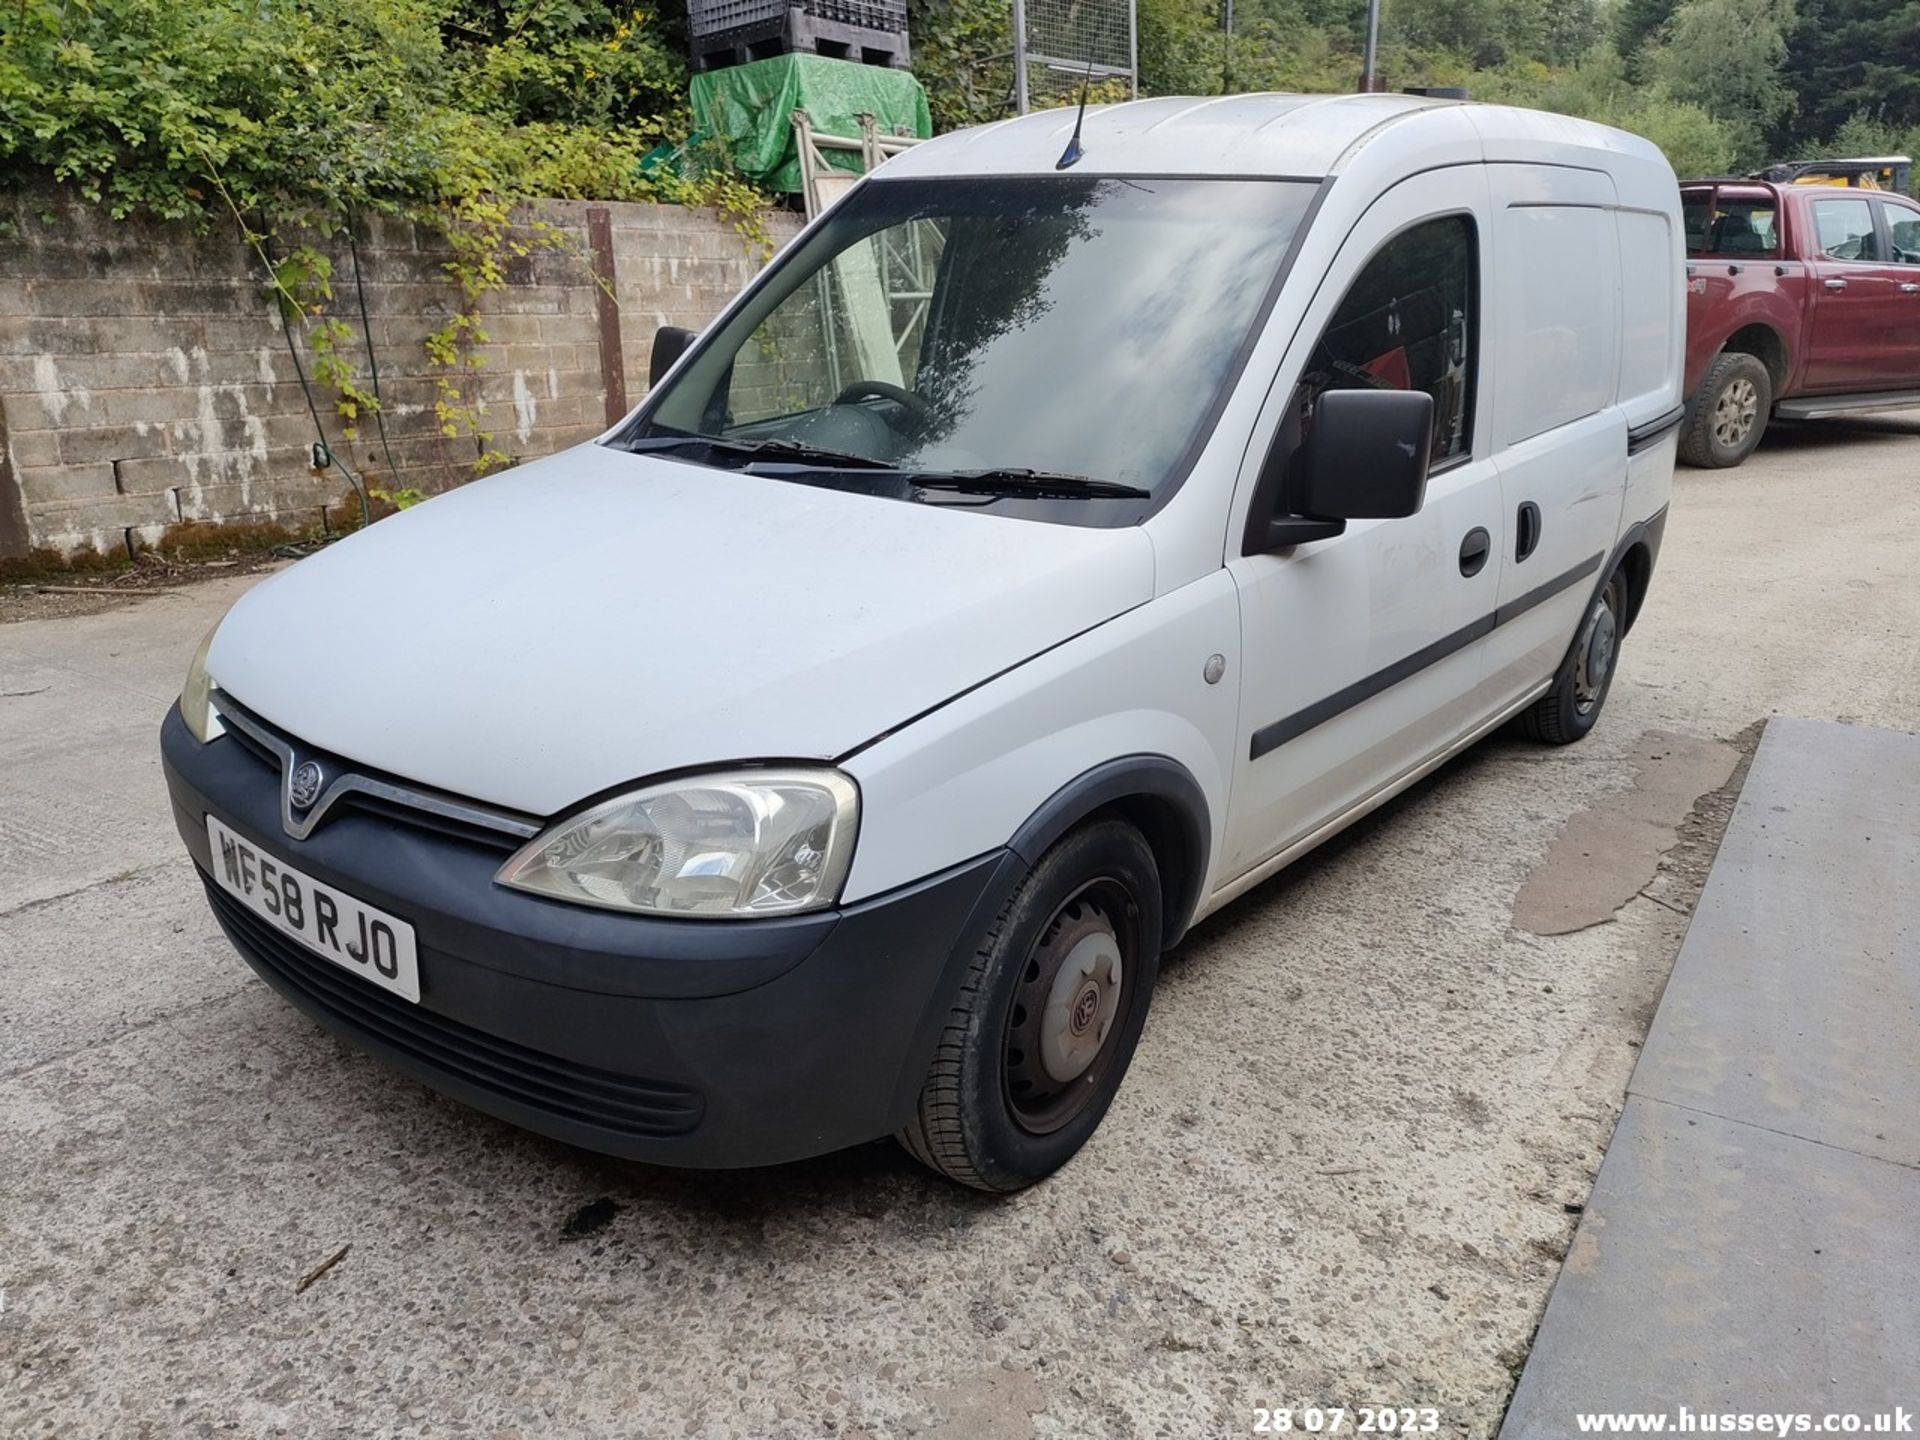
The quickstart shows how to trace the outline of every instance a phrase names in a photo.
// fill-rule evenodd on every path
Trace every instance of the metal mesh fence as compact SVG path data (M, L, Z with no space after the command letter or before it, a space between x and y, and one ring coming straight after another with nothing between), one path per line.
M1024 12L1027 83L1034 106L1045 105L1077 93L1090 61L1095 89L1107 92L1116 87L1101 81L1118 81L1128 94L1134 89L1135 51L1135 0L1026 0L1014 10L1017 18Z

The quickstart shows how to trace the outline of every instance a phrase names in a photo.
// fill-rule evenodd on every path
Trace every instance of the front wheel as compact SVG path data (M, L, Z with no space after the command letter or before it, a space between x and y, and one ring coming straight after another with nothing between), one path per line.
M1679 445L1679 458L1700 468L1728 468L1739 465L1755 450L1766 427L1772 406L1772 379L1766 365L1754 355L1730 351L1717 357L1700 383L1689 406Z
M1160 880L1152 851L1138 831L1120 820L1102 820L1075 830L1044 855L978 941L974 957L952 1005L913 1118L897 1137L917 1159L959 1183L984 1191L1009 1193L1037 1182L1071 1159L1097 1128L1124 1077L1143 1027L1158 969L1162 923Z
M1583 620L1574 646L1554 681L1553 688L1520 715L1521 726L1532 739L1560 746L1582 740L1593 728L1612 684L1625 622L1625 589L1622 575L1617 571L1597 595Z

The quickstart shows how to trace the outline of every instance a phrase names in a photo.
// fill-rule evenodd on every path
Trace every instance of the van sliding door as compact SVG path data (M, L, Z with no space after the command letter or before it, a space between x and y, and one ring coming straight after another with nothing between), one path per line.
M1606 173L1565 167L1490 165L1496 215L1489 272L1499 277L1492 294L1496 343L1489 375L1494 400L1495 458L1508 525L1508 542L1501 555L1497 623L1488 641L1489 682L1502 703L1515 700L1554 674L1601 579L1620 526L1626 474L1627 424L1618 402L1623 302L1614 184Z

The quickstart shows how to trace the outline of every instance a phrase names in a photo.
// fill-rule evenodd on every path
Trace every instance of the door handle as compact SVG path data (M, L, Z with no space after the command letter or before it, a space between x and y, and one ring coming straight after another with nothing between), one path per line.
M1483 569L1491 553L1491 541L1489 532L1484 527L1473 527L1462 540L1459 555L1459 564L1461 575L1471 578Z
M1536 549L1542 534L1543 525L1540 509L1534 502L1529 501L1519 504L1516 520L1515 562L1519 563L1527 559Z
M1920 283L1908 282L1904 282L1900 284L1899 288L1902 293L1920 293Z
M1837 278L1829 278L1824 281L1824 286L1827 290L1837 292L1846 290L1848 283L1845 279Z

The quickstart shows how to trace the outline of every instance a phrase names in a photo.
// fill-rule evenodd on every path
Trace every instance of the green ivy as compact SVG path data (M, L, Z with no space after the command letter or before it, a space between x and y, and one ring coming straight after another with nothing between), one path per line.
M191 0L8 0L0 6L0 174L50 173L123 216L138 210L171 219L219 212L216 180L240 211L299 221L360 209L407 211L480 193L650 199L638 158L665 136L684 131L684 64L644 13L625 6L541 0L506 8L463 0Z
M516 207L532 199L662 200L722 207L750 247L768 248L763 195L708 159L685 175L642 171L641 158L666 138L687 133L685 34L627 0L129 0L0 0L0 185L51 177L122 218L135 214L233 226L250 248L288 327L299 327L348 438L379 405L345 357L353 332L333 310L332 264L318 246L362 213L401 215L439 231L452 254L443 268L459 299L452 315L424 344L437 384L435 415L443 435L472 440L477 472L501 465L476 382L483 296L505 284L505 261L537 247L566 248L564 235L541 223L513 224Z

